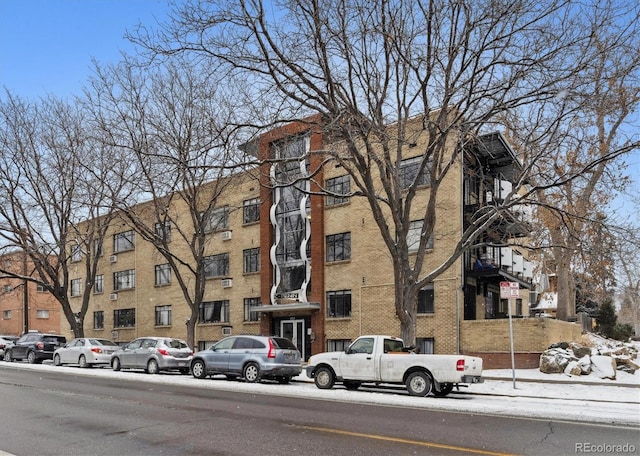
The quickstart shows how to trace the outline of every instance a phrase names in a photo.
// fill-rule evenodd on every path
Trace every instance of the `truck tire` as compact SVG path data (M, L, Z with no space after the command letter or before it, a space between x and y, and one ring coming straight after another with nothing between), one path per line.
M431 391L433 387L433 383L428 373L420 371L414 372L409 375L406 380L405 385L410 395L424 397L428 395Z
M314 374L314 381L316 386L320 389L331 389L335 382L335 376L330 368L326 367L319 367Z
M434 395L437 397L444 397L451 393L453 389L454 385L453 383L441 383L440 386L440 391L434 390Z

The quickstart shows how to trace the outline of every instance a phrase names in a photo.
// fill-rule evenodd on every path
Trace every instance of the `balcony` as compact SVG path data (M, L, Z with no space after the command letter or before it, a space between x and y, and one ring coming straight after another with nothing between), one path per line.
M465 257L465 268L468 276L487 280L491 282L508 281L518 282L523 286L529 288L533 278L533 263L524 258L519 252L511 248L512 247L487 247L482 250L478 250L474 252L469 252Z

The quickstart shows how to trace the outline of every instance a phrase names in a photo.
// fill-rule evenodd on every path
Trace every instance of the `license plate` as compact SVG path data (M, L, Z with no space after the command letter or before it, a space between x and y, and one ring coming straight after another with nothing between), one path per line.
M180 367L182 367L186 366L186 363L184 362L180 362L178 363Z

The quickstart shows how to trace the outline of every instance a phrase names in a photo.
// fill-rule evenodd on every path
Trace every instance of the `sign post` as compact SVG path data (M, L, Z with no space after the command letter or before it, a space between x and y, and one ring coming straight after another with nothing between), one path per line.
M516 389L515 365L514 346L513 326L512 319L512 314L511 310L512 306L512 299L519 299L519 284L516 282L500 282L500 295L501 299L508 299L508 305L509 330L510 336L510 349L512 372L512 376L513 388Z

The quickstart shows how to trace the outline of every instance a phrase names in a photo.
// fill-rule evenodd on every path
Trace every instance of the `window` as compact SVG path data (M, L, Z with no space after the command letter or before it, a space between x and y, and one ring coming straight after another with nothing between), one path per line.
M104 311L95 311L93 314L93 328L96 329L104 329Z
M166 264L156 265L155 268L155 286L167 285L171 283L171 270L170 266L167 262Z
M166 305L162 306L155 306L155 326L171 326L171 305Z
M251 311L251 306L256 306L260 304L260 297L255 297L253 298L244 298L244 321L259 321L260 317L260 312Z
M424 220L417 220L411 222L407 234L407 244L409 252L415 252L419 249L420 241L422 236L422 232L424 224ZM427 242L426 249L433 249L434 243L434 239L432 234Z
M343 290L341 291L333 291L327 292L326 299L327 316L334 318L343 318L351 316L351 306L352 302L350 290Z
M418 291L418 299L417 314L434 314L434 284L430 284Z
M8 320L11 319L11 310L4 310L3 313L3 318L4 320Z
M423 160L422 156L401 160L398 176L401 188L406 189L410 187L415 181L416 186L430 185L430 175L431 161L430 159L419 177L418 173Z
M416 347L420 354L434 354L434 345L435 343L434 338L417 338L416 343Z
M218 208L211 209L209 216L205 220L205 232L212 232L229 228L228 227L229 211L229 208L226 206Z
M214 301L204 302L200 304L199 321L202 323L220 323L229 321L229 300L221 300L219 301Z
M134 230L124 232L115 234L114 237L114 252L121 252L135 249L134 248Z
M248 224L256 222L260 220L260 201L258 197L253 199L243 201L243 223Z
M80 296L81 296L82 292L82 279L72 279L70 284L71 286L71 296L75 297Z
M160 239L166 242L171 242L171 221L166 221L164 222L155 224L155 235Z
M329 235L326 239L326 258L328 262L340 261L350 259L351 250L350 239L350 233L340 233L342 234Z
M327 342L327 351L331 352L336 351L343 351L347 348L348 348L352 340L348 339L328 339Z
M341 204L349 202L350 198L348 195L350 194L350 176L348 175L338 177L329 179L328 178L325 184L326 191L332 194L326 195L326 205L329 206Z
M260 269L260 248L251 248L243 251L243 272L246 273L258 272Z
M128 309L118 309L114 310L114 327L118 328L133 327L135 326L135 308L130 308Z
M36 313L36 318L41 319L49 319L49 310L37 310Z
M73 245L71 249L71 261L74 262L78 262L82 260L82 250L80 245Z
M2 288L2 289L4 293L8 293L12 291L13 289L14 288L10 285L4 285Z
M113 273L114 279L114 289L115 291L127 289L131 289L135 287L135 270L127 270Z
M100 257L104 255L103 244L102 239L95 239L93 243L93 248L94 254L96 257Z
M104 275L100 274L101 275L96 275L94 279L94 285L93 290L94 294L100 294L104 292Z
M204 258L204 262L205 276L207 278L229 276L229 254L227 253L209 256Z
M39 282L36 286L36 291L40 293L46 292L44 285L40 283Z

